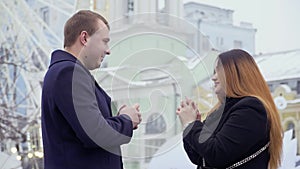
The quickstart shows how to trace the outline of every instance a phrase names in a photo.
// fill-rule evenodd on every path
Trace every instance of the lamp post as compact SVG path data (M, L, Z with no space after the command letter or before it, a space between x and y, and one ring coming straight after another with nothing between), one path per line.
M172 82L172 84L174 95L174 112L176 112L178 104L177 102L177 98L181 96L180 95L177 90L177 87L175 82ZM176 115L175 117L175 121L174 119L175 123L174 126L175 130L174 128L174 134L176 135L178 130L178 126L176 121L177 117Z
M197 21L197 51L199 54L200 56L200 52L201 48L200 49L201 42L201 38L200 40L201 36L201 32L200 28L202 20L200 17Z

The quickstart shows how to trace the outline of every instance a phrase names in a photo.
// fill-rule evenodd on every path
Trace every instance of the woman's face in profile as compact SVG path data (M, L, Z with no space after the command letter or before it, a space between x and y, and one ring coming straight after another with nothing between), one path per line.
M224 83L226 83L221 79L224 75L223 71L224 73L223 67L218 64L216 64L214 71L214 73L212 77L212 80L214 84L214 90L215 94L219 95L220 96L225 96L225 87Z

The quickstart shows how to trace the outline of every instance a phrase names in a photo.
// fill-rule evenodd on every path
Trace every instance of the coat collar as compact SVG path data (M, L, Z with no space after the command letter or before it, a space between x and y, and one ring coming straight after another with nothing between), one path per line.
M73 64L77 64L81 66L92 78L93 79L95 80L91 73L90 72L76 57L69 53L65 51L61 50L56 50L52 53L51 58L51 59L50 63L49 68L55 64L56 63L66 61L70 61L75 63Z
M91 77L95 82L97 88L101 89L102 92L104 92L102 88L99 85L92 74L91 74L89 70L84 67L83 65L76 57L69 53L65 51L61 50L55 50L52 54L49 68L56 63L64 61L70 61L78 64L83 67L83 68Z
M65 51L61 50L57 50L53 52L51 56L51 59L49 68L56 63L64 61L71 61L75 63L77 62L80 63L76 57L69 53Z

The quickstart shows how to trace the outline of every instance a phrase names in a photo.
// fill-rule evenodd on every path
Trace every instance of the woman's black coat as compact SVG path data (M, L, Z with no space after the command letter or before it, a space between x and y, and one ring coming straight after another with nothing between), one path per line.
M241 98L227 98L225 103L217 110L209 115L204 122L196 121L188 126L183 133L183 139L185 151L192 162L201 168L203 159L204 157L206 166L220 169L228 167L237 162L253 154L269 142L269 124L267 118L267 112L261 101L254 97L245 97ZM269 157L268 148L255 158L237 168L238 169L267 169L270 156Z

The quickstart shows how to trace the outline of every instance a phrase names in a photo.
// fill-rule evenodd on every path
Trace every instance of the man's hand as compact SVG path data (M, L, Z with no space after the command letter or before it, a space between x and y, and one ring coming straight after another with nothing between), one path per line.
M140 111L140 105L138 104L136 104L131 107L126 106L128 105L122 105L119 110L118 115L120 115L125 114L129 116L131 121L132 121L133 127L133 129L137 129L139 124L140 124L142 120Z

